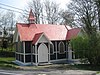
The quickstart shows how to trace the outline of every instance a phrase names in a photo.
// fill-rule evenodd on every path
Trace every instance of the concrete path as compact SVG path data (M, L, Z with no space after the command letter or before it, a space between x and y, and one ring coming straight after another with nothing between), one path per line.
M0 75L96 75L96 71L92 71L78 70L59 70L46 72L44 71L22 71L8 70L0 70ZM99 75L99 74L98 73L98 75Z

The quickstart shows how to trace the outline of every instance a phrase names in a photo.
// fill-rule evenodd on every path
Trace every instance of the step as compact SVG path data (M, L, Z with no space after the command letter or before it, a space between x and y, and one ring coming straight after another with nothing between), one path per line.
M42 66L47 65L51 65L53 63L40 63L37 65Z

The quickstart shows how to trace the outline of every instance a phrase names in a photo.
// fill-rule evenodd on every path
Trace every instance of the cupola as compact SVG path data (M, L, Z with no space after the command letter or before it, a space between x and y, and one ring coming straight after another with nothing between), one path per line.
M28 20L30 24L35 24L35 17L32 11L32 8L30 11Z

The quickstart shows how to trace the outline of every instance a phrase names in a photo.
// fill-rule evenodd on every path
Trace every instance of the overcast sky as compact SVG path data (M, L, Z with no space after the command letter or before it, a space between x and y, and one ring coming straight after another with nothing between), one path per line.
M0 3L1 3L13 6L19 8L23 9L26 4L30 1L32 0L0 0ZM57 1L56 2L61 4L61 7L65 6L66 3L69 3L70 0L55 0L53 1ZM1 6L2 5L0 5L0 6Z
M32 0L0 0L0 3L12 6L17 8L24 9L25 5L30 1ZM70 2L70 0L53 0L56 1L59 5L60 3L60 8L66 9L65 8L66 3L68 3ZM0 7L8 8L7 7L0 5ZM1 11L1 8L0 9ZM11 8L10 7L10 9L11 9ZM18 11L19 11L19 10L18 9Z

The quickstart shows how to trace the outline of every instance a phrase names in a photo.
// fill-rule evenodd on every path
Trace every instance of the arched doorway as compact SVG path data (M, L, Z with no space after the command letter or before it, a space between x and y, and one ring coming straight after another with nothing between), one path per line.
M47 46L43 43L39 45L38 52L38 60L39 64L41 62L48 62L48 50Z

